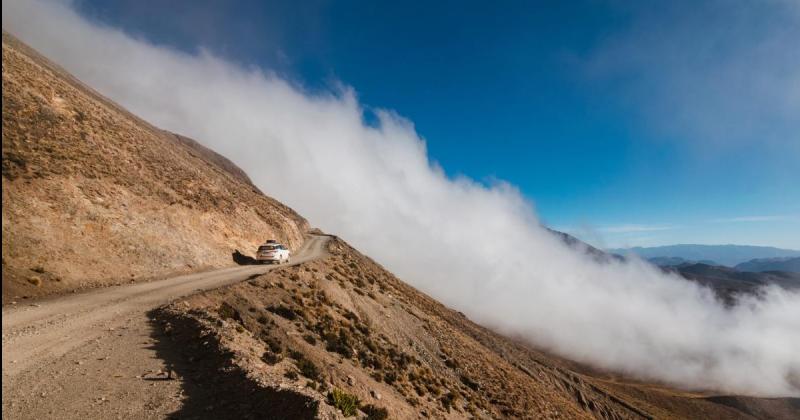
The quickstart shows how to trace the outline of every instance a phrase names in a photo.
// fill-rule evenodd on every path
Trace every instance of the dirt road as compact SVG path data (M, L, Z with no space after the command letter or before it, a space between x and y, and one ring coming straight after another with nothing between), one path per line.
M274 267L258 265L228 268L215 271L181 276L152 282L113 287L22 305L4 307L2 315L2 366L3 418L17 419L74 418L163 418L180 408L182 393L181 380L166 380L158 373L165 368L163 361L156 357L152 329L146 312L154 307L196 292L232 284L267 271ZM292 259L292 265L325 256L326 236L311 236L304 246Z

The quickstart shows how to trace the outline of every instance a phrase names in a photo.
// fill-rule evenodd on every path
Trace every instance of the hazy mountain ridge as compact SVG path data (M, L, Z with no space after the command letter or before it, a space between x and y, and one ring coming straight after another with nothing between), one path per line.
M685 278L711 288L724 300L729 303L733 303L737 294L746 293L750 294L757 293L762 286L775 285L788 289L800 290L800 274L791 270L763 270L763 272L752 272L719 265L711 261L690 261L680 257L651 257L646 260L662 268L664 271L676 273ZM600 250L591 246L568 234L550 229L554 233L568 245L580 251L588 253L596 260L602 262L608 262L612 260L625 260L624 256ZM800 258L780 258L775 260L770 259L765 261L780 261L791 267L794 262ZM773 266L766 262L765 266Z
M800 290L800 273L782 271L756 272L739 271L732 268L721 266L715 266L698 263L693 264L689 263L671 267L664 267L665 270L675 272L687 279L692 280L709 287L716 291L723 299L730 303L734 301L735 295L745 293L758 293L761 286L776 285L789 290Z
M694 261L687 260L679 257L654 257L650 258L647 258L648 261L656 265L664 267L677 266L684 264L700 264L713 265L715 266L720 265L713 261L708 260Z
M791 272L800 273L800 257L779 257L777 258L773 258L755 259L736 265L735 269L742 271L760 272L777 271Z
M712 261L725 266L734 267L738 264L754 259L788 257L800 257L800 250L784 249L773 247L738 245L711 245L679 244L666 246L609 249L608 252L622 255L635 254L645 259L662 257L679 258L691 261L701 261L705 260Z

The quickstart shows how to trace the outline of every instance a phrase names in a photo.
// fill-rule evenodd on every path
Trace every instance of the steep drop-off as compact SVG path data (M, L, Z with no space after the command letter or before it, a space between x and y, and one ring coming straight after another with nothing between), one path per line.
M384 409L394 418L500 418L719 419L790 418L800 413L798 399L761 399L676 391L660 385L637 382L574 364L488 330L412 288L338 238L329 243L330 256L298 266L279 269L233 286L196 295L152 312L162 332L158 346L178 374L202 383L206 381L224 382L224 391L212 390L218 397L213 405L208 404L212 391L197 388L178 415L190 417L210 410L214 418L245 418L254 412L265 413L265 418L331 418L342 414L331 397L334 392L353 396L364 415ZM279 395L287 404L269 409ZM180 356L168 350L173 348L181 348Z

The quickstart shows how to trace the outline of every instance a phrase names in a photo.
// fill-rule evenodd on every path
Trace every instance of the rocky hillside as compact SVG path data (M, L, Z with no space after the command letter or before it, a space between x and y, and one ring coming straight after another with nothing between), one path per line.
M280 267L237 284L189 296L150 313L157 355L177 374L183 398L174 418L372 418L606 418L610 419L695 418L798 418L800 403L795 399L759 399L680 392L658 385L635 382L560 359L479 326L408 285L339 239L332 239L325 257L297 265ZM266 238L275 237L297 248L309 227L304 219L285 206L263 195L233 163L193 141L152 127L96 93L5 33L3 37L3 301L18 295L34 296L231 264L234 250L248 251Z
M719 418L788 418L799 413L796 401L785 399L764 400L735 397L717 397L677 391L603 375L546 354L487 330L412 288L337 238L329 243L329 257L297 266L278 269L235 286L199 294L155 311L152 316L162 330L157 347L191 391L177 417L209 416L213 418L338 418L357 414L371 419L390 418Z
M4 32L2 44L2 144L2 247L3 301L99 285L111 284L206 268L233 265L232 254L237 249L246 254L267 238L277 238L294 248L301 245L308 223L291 209L266 196L253 186L245 173L228 160L192 140L153 127L103 97Z

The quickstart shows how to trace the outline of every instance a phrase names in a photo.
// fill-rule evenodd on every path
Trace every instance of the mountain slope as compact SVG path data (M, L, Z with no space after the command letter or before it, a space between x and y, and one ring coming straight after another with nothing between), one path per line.
M287 404L272 414L277 418L329 417L336 414L327 400L334 388L357 397L363 410L385 409L395 418L701 418L716 419L789 418L799 413L797 399L764 399L730 396L709 398L706 394L674 391L666 387L635 382L559 359L483 328L404 283L339 239L330 242L329 257L294 267L282 268L233 286L199 294L157 310L152 314L164 332L157 346L180 376L191 375L201 382L227 374L240 378L222 393L216 393L215 405L208 407L208 393L198 388L178 415L190 417L209 409L213 418L239 418L264 405L252 399L254 386L264 401L271 401L277 393L292 392ZM184 349L179 355L169 349Z
M736 265L735 269L742 271L758 272L773 271L779 271L800 273L800 257L785 257L783 258L777 258L755 259Z
M757 258L796 257L800 257L800 251L770 247L734 245L700 245L684 244L678 245L651 247L638 247L622 249L612 249L608 252L624 255L630 253L636 254L645 259L659 257L676 257L691 261L698 261L709 260L730 267Z
M232 264L231 253L238 249L246 253L267 238L277 238L295 248L301 244L309 224L291 209L261 193L240 169L223 157L189 139L157 129L105 99L9 35L3 33L3 130L2 175L3 199L2 218L3 298L5 303L17 296L34 296Z
M339 418L352 409L381 419L382 412L394 418L757 418L791 418L799 413L796 399L769 400L676 391L659 385L636 382L561 359L476 324L406 284L339 239L333 239L325 257L290 267L280 267L231 286L191 295L150 313L152 340L138 341L134 331L104 330L106 343L121 345L125 354L152 348L180 377L175 383L150 372L134 377L97 378L117 385L119 401L130 397L125 384L151 396L129 405L139 411L121 413L129 418L140 418L151 402L170 399L178 411L169 415L176 418ZM283 205L261 194L231 162L195 143L153 127L106 100L7 35L3 36L3 263L5 299L9 292L33 294L71 290L85 282L97 286L129 278L162 275L167 272L230 264L232 249L246 250L266 237L276 237L297 248L308 226L304 219ZM35 378L36 391L12 402L29 404L73 386L65 377L98 373L81 359L68 364L75 370ZM106 395L82 395L87 405L105 406ZM181 393L167 396L157 385L167 381ZM104 311L113 312L116 301L103 302ZM132 359L119 359L113 362L128 368ZM53 414L63 418L81 418L70 412ZM132 321L136 331L148 331L139 321ZM92 364L109 363L94 356ZM27 280L39 275L39 286Z

